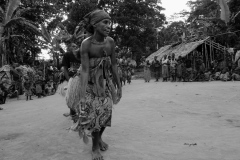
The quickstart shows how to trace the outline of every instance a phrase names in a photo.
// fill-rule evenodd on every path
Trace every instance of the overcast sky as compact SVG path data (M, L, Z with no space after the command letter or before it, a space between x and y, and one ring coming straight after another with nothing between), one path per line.
M162 7L166 9L162 12L166 15L167 19L172 15L175 13L178 13L183 10L189 10L188 6L186 5L189 0L161 0L162 2Z

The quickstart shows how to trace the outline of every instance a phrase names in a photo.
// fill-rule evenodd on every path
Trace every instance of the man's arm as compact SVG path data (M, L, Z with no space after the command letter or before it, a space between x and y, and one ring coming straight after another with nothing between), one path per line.
M70 79L69 74L68 68L65 66L64 67L64 74L67 81Z
M67 81L70 79L69 74L68 68L69 66L69 60L67 59L67 55L66 54L63 56L62 65L64 69L64 75Z
M89 41L86 40L82 43L80 51L81 55L81 59L82 71L80 75L81 84L80 97L80 101L84 103L85 106L85 100L86 90L88 82L89 72L89 58L88 49L90 46L90 45Z

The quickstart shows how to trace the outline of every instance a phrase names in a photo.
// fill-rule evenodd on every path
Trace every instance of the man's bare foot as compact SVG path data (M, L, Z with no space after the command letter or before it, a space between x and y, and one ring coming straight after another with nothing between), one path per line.
M70 113L65 113L62 115L66 117L70 116Z
M108 144L107 144L101 140L99 142L99 146L101 151L106 151L108 148Z
M102 155L100 153L99 149L95 149L97 150L92 151L92 160L104 160Z

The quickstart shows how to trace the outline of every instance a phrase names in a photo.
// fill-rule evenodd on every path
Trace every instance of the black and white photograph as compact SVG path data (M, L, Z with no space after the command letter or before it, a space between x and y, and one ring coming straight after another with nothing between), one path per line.
M235 0L0 0L0 160L240 160L240 0Z

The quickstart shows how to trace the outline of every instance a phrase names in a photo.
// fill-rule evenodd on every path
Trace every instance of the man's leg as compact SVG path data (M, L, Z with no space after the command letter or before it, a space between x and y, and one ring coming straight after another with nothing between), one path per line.
M77 113L72 109L70 109L70 115L73 116Z
M92 141L92 160L103 160L103 157L100 153L100 148L99 144L100 136L100 132L93 132L92 135L93 136Z
M108 148L108 144L105 143L102 139L102 135L106 127L102 127L99 133L99 146L101 151L106 151Z
M3 105L4 103L5 105L6 101L8 94L7 92L4 92L3 103L4 101Z
M71 110L70 108L70 112L62 114L66 117L69 117L71 114Z
M74 122L75 124L77 122L78 118L77 114L76 114L75 110L71 109L70 110L70 114L71 118Z
M76 115L76 112L73 110L71 108L69 113L65 113L63 114L65 117L72 116Z
M17 89L15 92L17 96L17 101L19 98L19 93Z

